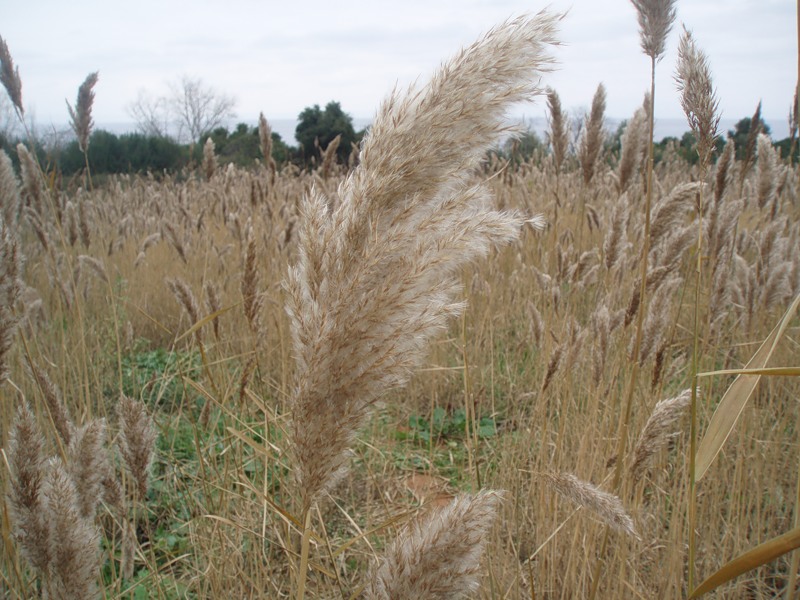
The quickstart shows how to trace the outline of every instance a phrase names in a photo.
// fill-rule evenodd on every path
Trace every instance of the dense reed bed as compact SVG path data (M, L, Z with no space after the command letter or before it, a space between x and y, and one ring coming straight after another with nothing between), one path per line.
M795 377L764 377L704 479L691 487L692 414L700 439L734 374L701 375L746 364L800 292L800 224L796 167L783 163L765 136L755 138L745 161L736 160L733 144L692 168L672 149L651 167L652 91L629 122L618 154L604 145L604 88L600 86L576 144L555 90L546 90L551 117L550 150L524 158L488 154L508 103L542 91L537 77L548 69L557 18L542 16L507 23L444 67L427 87L387 99L354 170L326 152L317 170L277 169L271 157L247 170L219 164L209 143L201 166L176 175L121 176L93 189L77 184L58 189L21 144L19 178L0 154L3 220L0 280L0 445L3 449L0 584L4 597L91 598L447 598L467 594L483 598L683 598L689 593L689 556L700 580L746 550L793 528L800 516L800 412ZM719 598L794 597L797 565L790 553L719 588ZM797 319L790 320L767 366L798 365ZM643 48L655 63L664 46L643 20ZM269 125L262 116L262 143L269 158ZM14 86L14 65L5 58L3 76ZM484 64L495 64L491 86L482 78Z

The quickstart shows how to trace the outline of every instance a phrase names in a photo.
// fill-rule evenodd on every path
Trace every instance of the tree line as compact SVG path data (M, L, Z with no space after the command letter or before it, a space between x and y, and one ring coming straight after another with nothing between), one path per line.
M258 127L239 122L231 131L218 123L224 111L216 110L214 118L205 119L187 114L186 123L216 124L212 129L202 132L196 128L183 140L155 127L156 121L165 119L150 114L150 119L140 122L139 132L118 135L101 129L93 130L84 149L78 138L62 143L34 143L41 164L65 177L71 177L82 172L88 162L94 175L129 173L175 173L202 162L203 145L209 138L213 141L216 155L221 163L247 167L262 159ZM298 145L290 145L278 134L272 131L272 158L279 167L289 162L303 168L313 167L329 144L338 136L337 160L345 164L367 130L355 131L351 116L343 110L339 102L331 101L322 109L318 104L305 108L299 115L295 135ZM547 154L547 144L536 132L530 130L496 150L496 154L517 163ZM688 131L682 138L668 137L655 144L655 161L657 162L670 146L691 165L697 160L692 133ZM727 135L735 141L738 155L745 151L755 117L760 132L770 134L770 128L758 115L741 119ZM624 121L606 140L606 154L612 156L620 151ZM0 147L16 162L16 145L19 141L0 130ZM783 158L788 156L792 141L788 138L775 143ZM725 140L721 135L717 140L720 152ZM795 146L793 159L797 161L798 150Z

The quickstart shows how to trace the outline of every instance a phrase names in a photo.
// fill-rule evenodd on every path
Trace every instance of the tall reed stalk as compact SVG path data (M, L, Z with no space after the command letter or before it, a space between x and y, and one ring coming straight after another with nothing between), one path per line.
M625 391L623 408L620 413L617 442L616 463L611 487L618 492L622 481L622 475L634 395L639 372L639 359L647 301L646 294L647 288L648 261L650 246L650 232L653 189L653 147L655 92L655 65L662 58L666 48L666 40L674 22L676 13L675 0L631 0L637 12L640 32L640 44L644 54L650 58L650 80L648 138L648 151L644 215L645 221L640 262L640 276L639 303L634 340L629 369L630 373ZM590 599L595 598L599 585L602 560L609 537L609 528L605 527L601 548L596 563L591 584Z
M697 427L697 375L699 371L700 347L700 293L702 285L703 231L703 189L716 139L719 120L718 103L712 83L710 69L706 56L697 46L690 32L685 27L679 43L676 81L681 97L681 103L690 127L696 138L700 169L700 187L697 200L696 280L693 313L693 345L691 367L691 388L692 392L690 408L691 422L690 431L688 532L688 587L690 591L694 589L696 548L695 543L696 510L695 489L695 471Z
M85 164L89 190L93 189L91 174L88 156L88 151L91 132L93 126L92 111L95 95L93 89L98 80L98 72L94 72L89 74L79 88L75 107L73 108L67 101L67 106L71 121L71 127L76 135L79 147L84 156Z

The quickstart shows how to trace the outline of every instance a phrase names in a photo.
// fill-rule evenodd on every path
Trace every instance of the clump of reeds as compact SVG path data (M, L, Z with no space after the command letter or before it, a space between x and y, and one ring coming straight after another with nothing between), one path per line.
M424 598L429 600L460 598L476 590L481 558L487 535L494 521L501 495L496 492L484 491L473 496L467 495L459 496L446 506L430 510L427 514L411 523L387 548L382 559L367 576L368 582L364 595L367 600L414 600Z
M99 534L94 523L94 510L87 516L84 510L96 506L99 497L95 483L97 473L90 468L90 477L82 479L88 473L78 470L71 474L61 458L45 459L43 438L32 412L24 404L18 411L12 430L8 454L12 479L8 494L13 531L22 555L40 576L45 595L49 598L95 598L98 594L96 583L99 569ZM80 458L97 451L97 436L90 433L76 438L71 447Z

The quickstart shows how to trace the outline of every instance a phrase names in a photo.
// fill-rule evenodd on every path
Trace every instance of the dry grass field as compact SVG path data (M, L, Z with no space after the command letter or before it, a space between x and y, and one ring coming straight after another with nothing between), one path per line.
M101 186L57 186L21 145L21 176L0 156L0 199L3 211L0 323L0 448L0 598L449 598L467 592L476 599L681 598L729 560L800 525L800 397L796 376L746 375L719 410L739 419L699 482L691 448L709 457L704 435L736 374L710 372L744 368L780 322L768 361L762 351L750 367L798 366L798 319L784 315L800 292L800 212L797 168L780 159L766 137L753 139L745 160L736 160L731 146L691 167L670 148L650 172L648 102L629 121L620 153L603 146L603 89L599 89L586 123L569 123L560 113L555 91L543 96L553 115L549 149L522 161L489 155L508 105L533 91L529 78L547 70L556 21L542 16L510 23L457 59L417 96L398 97L381 108L356 168L326 161L313 170L257 164L247 170L208 161L182 173L117 176ZM798 559L791 551L726 583L709 598L796 598ZM694 88L702 59L683 71L685 87L714 109L707 87ZM655 64L658 45L644 47Z

